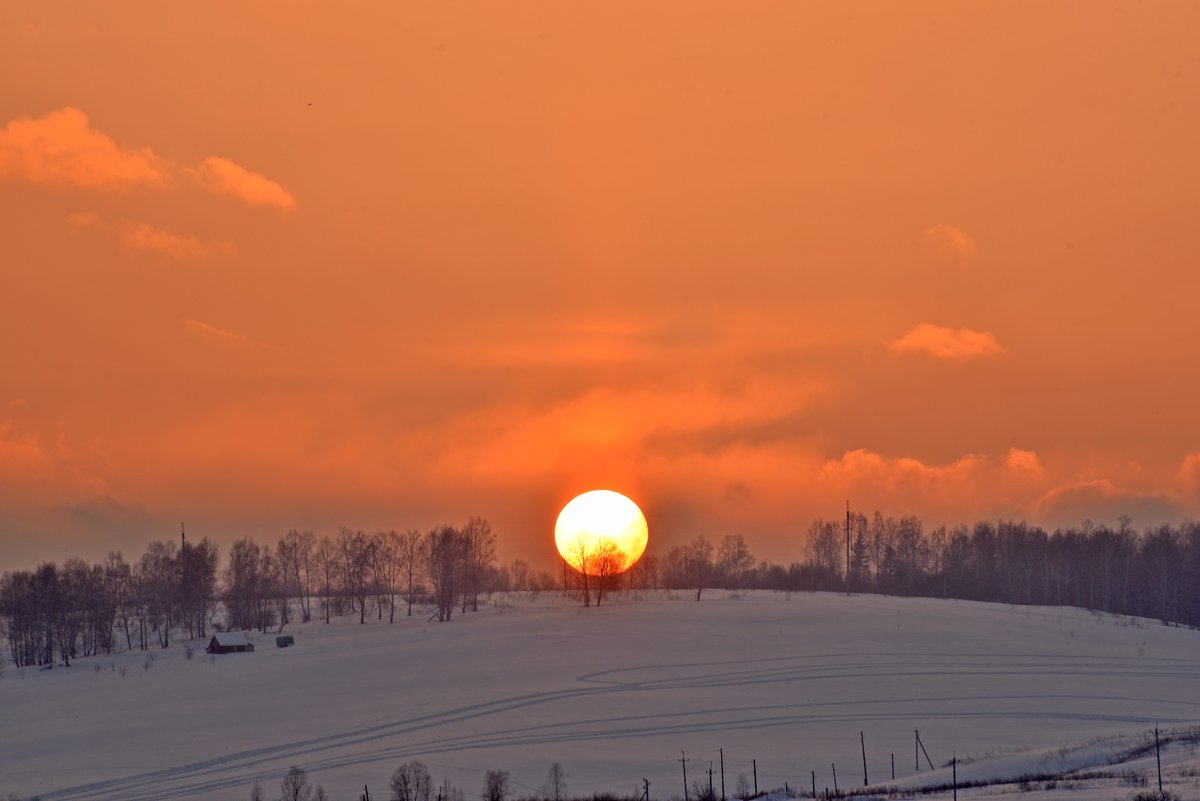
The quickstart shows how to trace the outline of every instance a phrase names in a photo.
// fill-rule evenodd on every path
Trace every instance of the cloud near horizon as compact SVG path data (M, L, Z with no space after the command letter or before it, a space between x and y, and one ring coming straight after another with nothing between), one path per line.
M1040 477L1044 475L1045 471L1037 452L1021 449L1014 446L1009 451L1005 458L1005 464L1013 470L1032 476Z
M925 353L937 359L952 360L965 360L995 357L1006 353L1007 349L998 343L993 334L965 328L954 329L927 323L921 323L901 337L886 344L889 349L898 353Z
M1200 491L1200 452L1196 452L1186 456L1179 467L1178 476L1181 482L1189 489L1195 491Z
M1186 510L1180 498L1167 491L1143 491L1120 487L1107 477L1066 483L1053 488L1036 501L1031 510L1035 518L1049 525L1077 525L1084 519L1110 523L1122 516L1130 517L1136 527L1159 524L1183 518Z

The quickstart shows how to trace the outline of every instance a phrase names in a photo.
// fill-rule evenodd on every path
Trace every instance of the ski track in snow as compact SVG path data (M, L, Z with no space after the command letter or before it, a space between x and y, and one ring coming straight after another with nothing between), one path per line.
M577 677L576 682L603 686L521 695L336 734L267 747L123 779L83 785L43 794L45 801L81 801L119 797L131 801L167 798L246 787L267 764L285 768L302 761L311 771L381 762L396 763L435 754L497 746L514 746L725 730L850 721L861 722L913 717L911 711L880 712L880 707L942 702L970 704L982 701L1113 701L1114 696L1078 695L991 695L927 697L912 701L878 698L849 701L720 708L698 712L598 718L493 731L473 736L450 736L381 747L381 741L486 718L504 712L542 704L567 703L586 696L683 688L735 688L751 684L817 681L824 679L959 676L1116 676L1148 681L1165 677L1200 680L1200 666L1180 660L1164 660L1152 670L1130 668L1135 659L1108 659L1110 666L1096 666L1096 658L1062 657L1051 662L1028 655L1019 661L1001 662L1002 654L940 654L954 661L854 661L815 666L797 665L745 670L745 662L685 663L613 669ZM1062 711L1042 712L1016 707L1009 711L923 712L925 719L1089 720L1149 725L1191 721L1196 715L1170 720ZM603 679L611 676L700 670L733 664L742 669L638 680ZM1119 701L1181 703L1177 700L1126 696ZM855 655L885 658L918 656L890 652ZM801 661L795 658L775 658L761 662ZM1086 670L1076 666L1083 658L1091 665ZM1200 701L1182 703L1200 709ZM353 753L330 753L351 748Z
M161 799L240 797L258 779L268 786L292 764L302 764L316 780L349 768L374 765L372 775L388 776L395 765L408 760L482 751L587 744L599 749L614 742L670 736L686 746L689 735L729 732L739 736L783 735L803 727L820 734L834 724L852 724L855 730L891 720L899 728L914 720L984 728L998 721L1017 721L1031 729L1060 722L1135 729L1200 721L1200 695L1193 700L1155 692L1167 679L1200 686L1200 662L1196 659L993 651L927 651L914 649L819 653L755 658L662 662L609 668L581 674L569 680L549 674L543 691L513 693L475 703L467 703L265 745L128 775L40 791L43 801L157 801ZM706 691L713 705L702 709L679 709L672 706L672 693ZM1113 707L1144 708L1149 704L1169 707L1175 716L1118 711ZM1038 691L1050 679L1071 681L1074 692ZM922 689L905 698L886 691L893 686ZM755 687L754 703L738 703L740 694ZM998 682L1021 692L985 691ZM521 724L521 714L537 710L537 721ZM629 701L646 712L628 715ZM1123 689L1090 692L1093 686ZM1145 633L1134 628L1132 636L1141 639Z

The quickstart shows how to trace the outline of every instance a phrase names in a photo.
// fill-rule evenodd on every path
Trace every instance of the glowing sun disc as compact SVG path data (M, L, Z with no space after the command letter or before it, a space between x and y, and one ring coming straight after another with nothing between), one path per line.
M559 553L566 562L578 571L593 575L602 575L620 573L632 566L645 551L648 539L648 530L645 517L634 502L622 494L608 490L593 490L577 496L564 506L557 519L555 527L555 542Z

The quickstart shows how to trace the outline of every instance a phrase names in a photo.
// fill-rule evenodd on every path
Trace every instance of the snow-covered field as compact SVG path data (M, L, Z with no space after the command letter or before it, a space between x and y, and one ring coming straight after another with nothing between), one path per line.
M841 788L863 785L859 731L865 734L868 780L890 783L893 752L898 786L927 784L950 778L944 766L956 752L962 781L1102 764L1159 726L1175 732L1200 724L1200 632L1069 609L834 594L710 593L698 604L686 595L646 594L607 599L602 607L583 609L553 596L496 598L487 608L440 625L420 618L292 626L296 647L277 650L273 635L256 636L257 652L209 658L200 642L189 660L182 644L151 652L78 660L70 669L6 671L0 677L0 793L54 800L246 799L256 778L272 797L289 765L300 765L338 801L357 798L364 784L383 799L388 778L399 764L417 758L475 798L485 769L507 768L517 793L533 795L554 760L563 763L571 795L608 791L631 795L648 778L653 799L683 794L680 753L686 750L688 779L704 779L724 748L727 793L757 759L759 788L810 788L814 769L818 790L833 786L832 763ZM1176 740L1163 755L1169 782L1185 798L1200 798L1196 745ZM914 770L914 729L918 729L937 771ZM1132 760L1130 770L1154 770L1153 751ZM1012 786L969 791L966 798L1019 791ZM1127 797L1106 784L1095 798ZM1066 797L1089 798L1083 781Z

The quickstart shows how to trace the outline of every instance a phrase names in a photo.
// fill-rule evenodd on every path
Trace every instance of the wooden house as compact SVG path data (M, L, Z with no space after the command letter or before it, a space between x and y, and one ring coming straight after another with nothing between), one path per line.
M223 654L239 652L254 652L254 646L243 632L218 632L212 637L206 651L210 654Z

